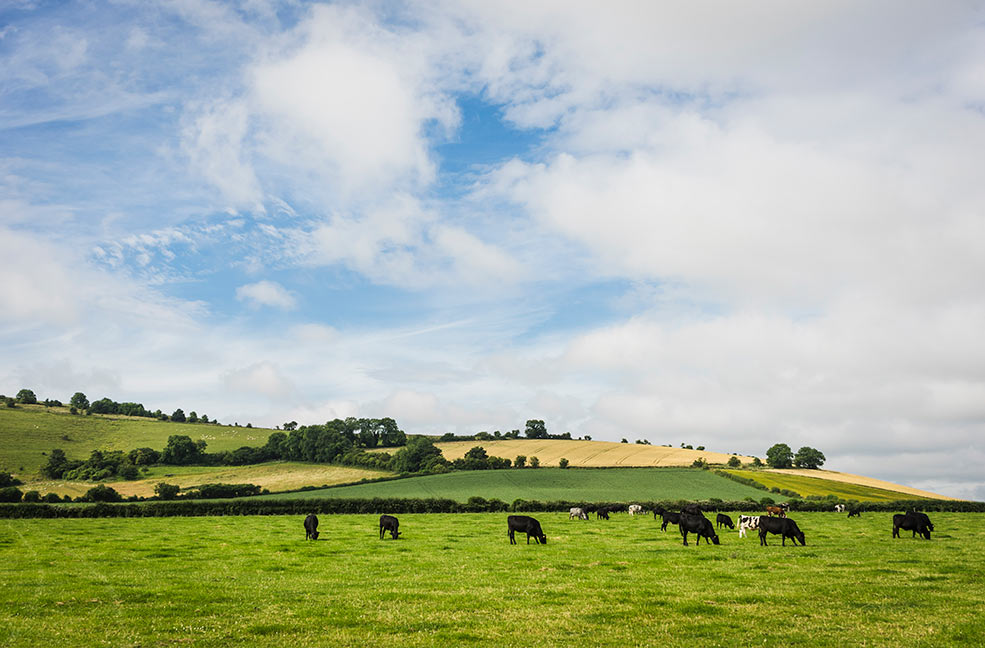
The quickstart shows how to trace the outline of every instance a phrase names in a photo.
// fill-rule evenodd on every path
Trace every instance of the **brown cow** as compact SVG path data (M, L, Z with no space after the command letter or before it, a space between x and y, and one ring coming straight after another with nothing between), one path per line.
M786 512L784 508L777 506L767 506L766 509L769 517L778 516L776 517L786 518Z

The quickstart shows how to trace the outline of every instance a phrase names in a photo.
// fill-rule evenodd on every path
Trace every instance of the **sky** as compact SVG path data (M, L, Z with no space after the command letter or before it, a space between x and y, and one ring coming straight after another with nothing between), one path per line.
M132 0L61 2L8 0L0 7L0 392L12 395L22 388L65 401L76 391L171 412L177 408L244 425L315 424L339 417L393 417L407 433L508 431L542 418L551 432L601 440L696 446L763 457L773 443L819 448L829 469L868 475L961 498L985 499L985 5L980 2L529 2L437 1L312 3L293 0Z

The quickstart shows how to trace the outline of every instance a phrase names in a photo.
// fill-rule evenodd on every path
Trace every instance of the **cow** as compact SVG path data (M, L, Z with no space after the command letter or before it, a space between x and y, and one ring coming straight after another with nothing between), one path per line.
M676 524L680 524L680 513L669 512L659 508L655 513L655 519L658 512L662 519L661 531L665 531L669 523Z
M767 533L780 534L782 539L782 545L785 546L785 539L790 537L795 547L798 539L802 545L806 545L804 533L799 528L793 519L782 517L777 517L761 516L759 519L759 533L761 546L767 546L766 537Z
M858 508L854 508L850 510L849 509L847 517L851 518L852 517L860 517L861 513L861 509Z
M731 529L735 529L735 525L729 516L725 514L718 513L716 517L716 527L719 528L725 526Z
M638 514L643 514L644 510L642 506L638 504L631 504L628 508L629 515L634 516Z
M784 508L777 506L767 506L766 510L769 517L773 517L774 516L782 518L786 518L786 512Z
M306 533L306 539L317 540L319 534L317 530L318 522L318 518L313 514L309 514L304 521L304 526Z
M845 505L841 504L836 504L834 508L835 508L835 512L845 512L846 508Z
M700 545L700 540L703 536L707 543L720 544L719 539L710 521L700 513L694 514L683 511L680 515L679 529L683 537L683 545L688 547L687 538L688 533L694 533L697 537L696 544Z
M927 515L923 513L912 511L908 511L904 514L897 514L893 516L893 537L898 539L900 529L913 531L911 537L915 537L918 533L927 540L931 540L931 532L935 529Z
M602 519L609 520L609 509L605 507L596 510L597 518Z
M758 530L760 517L758 516L751 516L739 515L739 537L745 537L747 533L747 530Z
M381 540L384 539L385 532L389 531L393 540L398 539L400 534L399 530L399 523L398 518L385 514L380 516L379 523L379 536Z
M532 517L519 515L510 515L508 518L508 533L511 544L517 544L513 533L518 532L526 533L527 537L527 545L532 535L538 544L546 544L547 540L546 536L543 532L540 523Z
M588 516L586 512L581 508L575 507L570 509L569 514L569 520L577 518L584 520L588 520Z

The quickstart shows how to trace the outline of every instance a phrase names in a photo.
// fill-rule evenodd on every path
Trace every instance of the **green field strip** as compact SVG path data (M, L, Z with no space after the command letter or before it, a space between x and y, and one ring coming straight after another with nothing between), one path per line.
M820 496L834 495L846 500L869 501L887 501L921 499L926 499L918 496L900 492L820 478L806 477L798 475L787 475L780 473L760 471L738 470L726 470L728 473L753 480L769 488L777 488L790 490L798 493L803 497L815 495Z
M291 497L380 498L446 498L463 502L474 496L511 502L515 499L539 500L604 501L639 501L718 498L724 500L740 500L746 497L761 498L767 495L763 491L732 481L708 471L680 468L613 468L579 469L540 468L460 472L409 478L386 482L355 485L293 493Z

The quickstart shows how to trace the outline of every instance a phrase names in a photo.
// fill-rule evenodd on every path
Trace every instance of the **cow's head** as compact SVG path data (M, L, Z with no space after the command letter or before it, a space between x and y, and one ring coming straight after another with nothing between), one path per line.
M547 538L545 534L542 534L539 536L539 540L541 544L547 544Z
M713 535L711 539L713 544L715 545L719 545L720 543L719 538L717 535Z
M319 535L319 533L316 529L316 531L312 531L311 534L312 539L317 540Z
M801 544L802 545L806 545L805 539L805 535L802 531L797 533L795 537L798 539Z
M400 534L399 530L394 529L392 530L391 531L391 536L393 540L397 539Z

